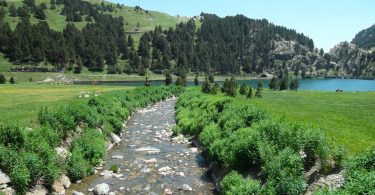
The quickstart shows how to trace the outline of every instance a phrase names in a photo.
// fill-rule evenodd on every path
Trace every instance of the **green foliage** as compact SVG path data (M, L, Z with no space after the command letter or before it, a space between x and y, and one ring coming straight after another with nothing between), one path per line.
M68 176L72 181L76 181L81 179L89 174L91 170L91 167L89 162L85 160L83 152L81 148L77 147L76 147L71 151L71 155L67 164L67 172Z
M176 132L199 137L201 143L207 153L208 157L227 170L235 170L242 174L256 175L256 178L261 180L264 185L260 187L260 182L242 178L239 174L231 172L221 182L222 194L302 194L305 189L304 172L308 171L319 160L322 166L320 172L327 173L336 168L340 168L345 155L344 149L335 146L329 138L318 129L272 117L263 109L251 104L244 104L236 98L231 98L220 95L215 96L203 94L192 89L181 95L176 105Z
M0 84L5 84L6 83L6 79L4 75L0 73Z
M252 87L250 86L249 85L248 95L247 93L247 98L249 98L249 99L253 97Z
M274 90L276 90L278 86L277 85L277 78L276 77L272 77L269 84L269 89Z
M84 159L88 161L92 166L98 165L105 156L105 141L104 139L98 130L94 129L85 129L81 137L73 141L72 146L71 145L72 150L75 150L75 148L81 149L81 151L84 157Z
M26 132L24 128L20 126L21 125L17 122L14 122L6 125L4 124L0 124L0 143L3 145L11 148L20 149L24 147L26 143Z
M214 75L210 74L208 77L208 80L211 82L209 83L214 83Z
M246 95L248 93L248 89L246 84L244 83L242 83L240 87L239 93L242 95Z
M16 164L9 176L14 186L14 188L18 194L23 194L27 191L29 182L30 182L30 173L26 165L21 161L20 163Z
M217 83L216 82L212 88L211 93L211 94L215 94L213 95L217 94L220 88L219 84Z
M296 77L295 79L292 79L290 83L289 88L291 90L298 90L299 86L299 81Z
M115 164L114 164L110 166L109 170L112 171L114 172L112 173L118 173L119 171L119 165Z
M202 85L202 92L205 93L210 94L212 89L211 88L211 84L208 78L206 76L205 80Z
M15 84L15 80L14 77L10 77L9 82L9 83L14 84Z
M240 195L257 194L261 194L262 192L260 182L251 179L247 179L243 178L240 174L234 171L232 171L224 177L220 184L221 194L228 195Z
M194 85L196 86L200 85L199 84L198 76L195 76L194 81Z

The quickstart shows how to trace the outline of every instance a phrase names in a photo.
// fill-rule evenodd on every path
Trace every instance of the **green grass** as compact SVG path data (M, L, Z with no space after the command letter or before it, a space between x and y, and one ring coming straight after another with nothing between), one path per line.
M48 85L26 84L17 84L13 85L7 84L5 85L0 85L0 94L1 98L0 105L0 122L6 122L18 120L27 125L36 125L37 116L40 109L45 106L52 106L62 102L77 101L83 101L88 100L85 98L78 98L81 92L85 92L89 93L96 92L104 92L116 90L131 89L131 87L107 86L90 86L68 85Z
M312 127L320 128L338 144L345 146L349 155L353 155L368 148L375 143L375 92L348 92L338 93L334 92L314 91L271 91L266 88L263 92L263 99L256 98L248 99L244 95L236 94L235 102L239 104L254 104L267 110L272 117L280 118L285 118L292 122L300 122ZM218 98L225 96L225 94L219 93ZM201 87L197 87L192 90L201 90Z
M314 127L320 127L339 144L343 144L347 149L350 155L363 150L375 143L375 92L346 92L342 93L315 91L273 91L265 90L263 99L247 99L239 95L237 99L240 104L253 103L268 110L271 115L275 117L285 117L290 120L304 123Z

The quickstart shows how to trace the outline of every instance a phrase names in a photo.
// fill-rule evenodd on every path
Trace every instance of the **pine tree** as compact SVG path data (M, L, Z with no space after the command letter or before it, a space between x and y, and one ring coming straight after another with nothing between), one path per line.
M168 87L171 83L172 85L173 80L170 72L168 71L166 71L165 76L165 83Z
M6 83L6 79L4 75L2 74L0 74L0 84L5 84Z
M211 93L211 84L208 78L206 76L205 80L202 85L202 92L205 93L209 93L207 94Z
M269 88L272 90L276 90L277 86L277 78L276 77L272 77L271 81L270 79Z
M221 89L222 94L223 93L227 93L229 86L229 80L230 79L226 78Z
M176 80L175 85L178 86L186 86L186 75L184 74L180 74Z
M226 94L227 92L227 95L234 97L236 96L237 92L237 84L234 77L231 77L230 82L229 80L228 88Z
M215 83L213 87L212 88L211 94L217 94L218 90L220 89L220 87L218 83Z
M247 98L252 98L253 94L252 93L252 88L253 87L249 86L249 90L247 96Z
M240 87L239 93L242 95L246 95L247 91L247 85L244 83L242 83Z
M289 84L288 80L288 76L286 75L284 75L280 82L279 90L282 91L283 90L287 90L288 88L288 84Z
M297 78L293 79L292 80L290 83L290 87L289 85L290 90L298 90L299 86L299 82Z
M263 85L261 80L258 80L257 89L256 90L255 97L260 98L264 97L262 96L262 92L263 88L262 90Z
M195 76L194 82L195 86L198 86L199 84L198 76Z
M79 56L76 61L76 64L75 64L73 72L76 74L80 74L82 72L83 64L81 57Z
M15 3L12 3L9 8L9 15L12 17L16 17L17 15L17 10L14 4Z
M15 80L12 76L9 81L11 84L15 84Z
M210 74L208 78L211 83L214 83L214 75Z

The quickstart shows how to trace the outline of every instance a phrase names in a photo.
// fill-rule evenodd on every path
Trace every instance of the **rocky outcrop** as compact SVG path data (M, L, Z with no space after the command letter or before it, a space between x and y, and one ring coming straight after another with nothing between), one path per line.
M357 45L346 42L341 42L343 43L340 43L330 50L329 54L330 54L332 60L335 64L334 65L335 69L337 72L338 76L351 77L362 76L366 74L366 72L367 72L371 71L368 66L369 62L368 56L369 52L358 47Z
M8 175L7 175L0 170L0 192L2 192L7 195L10 195L15 194L15 191L9 186L11 181Z

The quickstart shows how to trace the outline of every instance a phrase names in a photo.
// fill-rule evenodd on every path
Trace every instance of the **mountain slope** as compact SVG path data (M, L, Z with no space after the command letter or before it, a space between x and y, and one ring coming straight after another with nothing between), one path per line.
M357 46L366 50L370 50L370 49L375 47L375 25L372 26L368 28L363 30L356 34L355 38L353 39L351 43L354 44L358 45Z
M160 12L143 10L142 8L138 9L131 7L120 5L109 2L104 2L105 5L110 5L113 7L113 11L107 11L103 12L111 15L115 17L119 17L122 16L126 22L124 26L126 31L134 32L138 32L140 33L145 31L154 29L155 26L160 25L164 28L174 27L177 23L188 20L186 17L177 17L168 15ZM35 0L35 4L38 5L44 3L47 5L47 9L44 10L46 17L45 21L49 24L50 28L58 31L62 31L69 22L66 20L66 16L60 14L63 8L64 8L64 4L56 4L56 9L51 9L50 0ZM8 14L6 14L4 21L9 23L13 30L17 24L20 20L19 17L12 17ZM8 1L8 5L5 11L9 11L10 7L13 3L16 8L23 6L23 0L11 0L13 1ZM73 22L77 28L81 28L88 23L83 18L83 22ZM36 24L39 20L35 18L34 13L30 19L32 24ZM101 4L96 0L89 0L88 2L95 4ZM139 27L136 26L139 24Z

